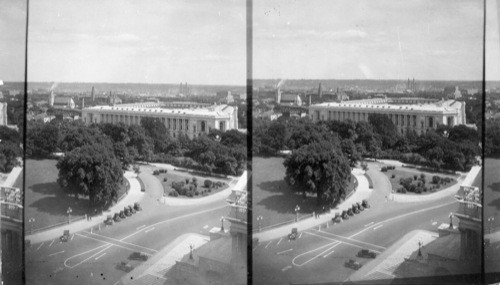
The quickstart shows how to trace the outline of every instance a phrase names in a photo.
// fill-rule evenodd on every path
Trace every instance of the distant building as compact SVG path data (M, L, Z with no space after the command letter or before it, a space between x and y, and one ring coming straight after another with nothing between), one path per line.
M9 104L0 102L0 126L6 126L8 124L7 115L7 107L8 105Z
M69 97L57 97L53 99L53 103L50 105L54 107L65 108L74 109L75 107L76 106L74 101L73 98ZM51 98L53 98L52 96Z
M311 105L309 108L309 115L313 121L337 120L367 121L370 114L385 114L390 118L400 133L412 130L419 134L424 133L430 129L436 129L440 124L449 126L462 125L466 124L465 102L455 101L456 100L438 101L432 99L416 98L386 99L378 98L373 99L348 101L340 103L324 103Z
M99 106L82 109L82 119L86 124L95 123L117 123L121 122L127 125L139 125L142 118L149 117L161 119L170 135L175 138L181 134L185 134L190 138L196 137L202 134L208 134L210 129L215 129L223 131L234 129L238 129L238 122L237 107L225 105L215 105L203 108L187 109L170 109L164 108L162 103L150 102L145 103L125 104L114 106Z
M213 104L205 103L203 103L187 101L174 101L172 102L164 102L162 105L162 107L167 108L177 109L194 108L207 108Z
M302 106L302 100L299 94L285 93L287 94L282 94L281 97L280 104L285 104L298 106Z
M228 104L233 103L234 101L234 99L231 93L231 91L220 91L216 93L216 100L221 103Z

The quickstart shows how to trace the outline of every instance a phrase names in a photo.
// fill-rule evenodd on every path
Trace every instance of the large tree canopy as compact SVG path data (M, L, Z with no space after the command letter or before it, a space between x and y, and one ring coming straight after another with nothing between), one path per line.
M313 193L317 195L317 203L330 203L344 197L346 193L347 182L349 181L351 169L349 165L349 160L339 151L339 147L329 142L323 142L306 145L294 151L284 162L286 170L286 181L291 185L299 187L294 187L295 190Z
M86 145L75 149L66 154L57 164L59 171L58 183L64 188L70 191L89 197L89 201L91 205L106 205L117 199L117 192L119 188L119 183L121 183L123 178L123 173L120 163L109 148L97 144L95 145Z

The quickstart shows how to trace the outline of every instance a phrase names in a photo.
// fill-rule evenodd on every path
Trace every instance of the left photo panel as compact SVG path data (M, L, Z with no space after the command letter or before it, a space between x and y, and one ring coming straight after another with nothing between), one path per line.
M0 280L1 284L23 284L23 168L23 149L25 102L26 27L27 19L27 1L0 0L0 143L0 190L1 220L0 224L1 234L1 257Z
M246 4L245 0L225 1L86 1L40 0L29 3L28 46L28 105L26 138L25 235L26 284L247 284L247 191L246 72Z

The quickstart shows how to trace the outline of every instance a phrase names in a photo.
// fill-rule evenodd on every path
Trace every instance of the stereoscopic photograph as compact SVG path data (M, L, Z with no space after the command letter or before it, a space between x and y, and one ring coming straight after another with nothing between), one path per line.
M247 174L246 119L246 18L244 1L31 1L29 6L28 69L25 205L25 232L26 284L247 284L247 215L246 192Z
M482 262L482 150L481 145L483 94L483 51L484 3L480 1L285 1L254 1L253 35L253 108L252 251L254 284L333 284L345 282L433 284L447 282L467 284L481 282Z

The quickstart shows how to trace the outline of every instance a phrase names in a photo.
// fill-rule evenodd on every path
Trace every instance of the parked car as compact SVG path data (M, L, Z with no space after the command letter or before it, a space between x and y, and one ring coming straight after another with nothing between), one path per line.
M377 254L374 252L367 249L363 249L359 251L357 255L358 257L369 258L376 258Z
M349 216L347 211L345 209L342 213L342 219L346 220L349 219Z
M337 212L333 218L332 217L332 222L334 223L338 223L342 221L342 219L340 213Z
M346 267L351 268L355 270L357 270L361 268L363 266L360 263L352 259L351 259L347 261L346 260L345 265Z
M129 263L125 261L121 261L119 264L118 262L117 269L127 272L129 272L133 270L133 266L129 264Z
M365 208L370 208L370 206L368 202L369 201L365 199L363 200L362 201L362 206Z
M125 219L126 217L124 211L120 211L120 213L119 214L121 219Z
M290 234L288 236L289 239L294 240L297 238L298 232L297 228L292 228L292 230Z
M353 216L354 214L353 210L351 209L353 208L349 208L347 211L347 213L349 216Z
M136 213L136 211L132 205L129 205L128 207L131 213L134 214Z
M131 216L132 214L127 206L125 206L124 209L124 214L127 216Z
M357 204L358 208L360 211L364 211L364 208L361 202L358 202Z
M60 238L60 241L63 242L67 242L69 239L70 234L69 230L64 230L63 234Z
M352 206L352 210L354 214L359 214L360 212L360 210L358 208L356 203L355 202Z
M142 209L139 203L137 202L135 202L134 205L135 210L137 211L141 211Z
M148 255L144 254L146 253L138 252L132 252L134 253L130 254L129 259L134 260L140 260L144 261L148 260Z
M114 222L113 219L112 215L108 215L105 221L103 222L107 225L113 225Z
M120 222L121 220L119 213L115 213L113 219L115 222Z

